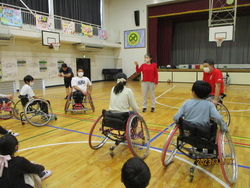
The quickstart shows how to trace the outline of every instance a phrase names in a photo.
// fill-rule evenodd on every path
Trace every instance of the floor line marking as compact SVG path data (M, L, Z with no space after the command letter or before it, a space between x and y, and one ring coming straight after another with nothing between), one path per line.
M32 147L28 148L21 149L18 151L27 151L27 150L40 148L50 146L62 145L67 144L76 144L85 143L85 144L89 142L87 141L77 141L75 142L66 142L50 144L37 146ZM229 186L224 182L220 179L211 173L204 169L199 166L196 166L196 168L200 170L212 178L220 184L226 188L230 188L230 186ZM174 157L188 164L192 165L194 164L189 161L187 161L187 160L177 156ZM161 150L159 149L151 148L150 146L150 150L156 151L157 152L161 152ZM240 165L239 165L240 167L242 166Z

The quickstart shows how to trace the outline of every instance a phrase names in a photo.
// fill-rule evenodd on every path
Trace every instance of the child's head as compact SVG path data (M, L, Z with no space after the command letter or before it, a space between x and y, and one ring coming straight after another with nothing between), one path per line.
M16 151L17 151L18 147L18 141L15 136L14 136L10 134L7 134L1 137L0 138L0 154L3 155L8 155L13 156Z
M84 71L83 66L82 68L81 66L77 68L77 74L80 78L81 77L84 75Z
M124 87L125 84L126 86L127 79L127 75L123 73L118 73L115 78L115 79L117 83L117 84L114 89L114 93L117 94L121 93L123 91Z
M121 172L122 170L121 177L122 181L126 187L127 188L144 188L148 186L151 175L150 170L147 165L143 160L139 158L133 157L134 158L130 158L123 166Z
M212 88L211 90L211 85L207 82L200 80L199 80L195 82L192 87L192 90L198 98L203 99L207 97L211 92Z
M24 78L24 82L27 84L29 84L29 83L34 81L34 78L30 75L26 75Z
M152 55L148 53L146 55L145 53L144 60L147 64L148 63L152 63Z

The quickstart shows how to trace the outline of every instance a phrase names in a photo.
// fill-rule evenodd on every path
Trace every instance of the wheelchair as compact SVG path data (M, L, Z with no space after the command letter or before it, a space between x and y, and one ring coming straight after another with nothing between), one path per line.
M114 151L115 147L122 143L126 142L133 156L143 159L147 157L150 145L149 132L145 121L141 116L137 114L133 114L129 116L129 112L123 113L112 113L109 111L103 110L102 113L95 122L92 127L89 134L89 144L90 148L96 150L102 147L109 140L114 141L115 145L110 147L110 154L113 159L114 155Z
M218 102L216 106L216 108L219 113L223 118L225 122L229 127L231 120L231 118L230 113L226 106L224 105L222 100L223 100L224 97L226 97L226 94L222 93L219 97ZM209 97L205 100L211 100L212 98L213 97Z
M41 99L34 99L29 101L26 95L19 95L20 100L15 104L13 111L13 115L14 115L16 119L20 120L23 126L25 124L25 120L31 124L31 125L38 126L38 127L43 126L47 124L53 119L57 120L57 116L54 114L53 113L51 106L47 100Z
M9 119L13 117L13 110L15 103L11 100L7 98L0 98L0 119Z
M182 154L194 160L194 163L190 170L189 182L192 182L194 177L194 171L197 165L220 165L222 172L224 178L229 185L235 184L238 174L238 168L236 155L233 143L231 137L228 133L223 132L217 128L217 124L211 121L210 126L197 126L190 123L180 118L179 123L175 125L175 126L170 133L163 147L161 159L163 166L169 165L173 160L176 154Z
M92 98L89 92L88 92L87 96L74 96L72 92L68 95L68 97L65 104L65 108L64 109L66 114L69 110L70 111L72 115L75 112L82 112L86 113L87 110L92 110L94 113L95 109L94 104L92 100ZM79 100L82 102L77 103L76 104L75 100ZM79 97L81 98L78 98Z

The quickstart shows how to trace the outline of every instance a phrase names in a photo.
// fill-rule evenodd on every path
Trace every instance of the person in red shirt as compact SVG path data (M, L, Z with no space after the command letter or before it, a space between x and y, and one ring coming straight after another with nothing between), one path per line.
M213 96L213 100L210 102L212 102L216 105L217 105L219 97L224 91L224 85L222 73L221 71L215 68L214 67L214 61L211 59L206 59L203 64L204 70L203 77L203 81L205 81L209 83L211 85L212 89L211 93L209 94Z
M147 104L147 100L148 90L150 91L151 105L151 112L154 112L155 108L155 99L154 88L158 83L158 71L156 63L152 63L152 58L151 54L147 53L144 57L146 62L139 67L138 63L135 60L134 64L136 65L136 72L138 73L142 72L143 76L142 82L143 100L143 108L142 112L146 112Z

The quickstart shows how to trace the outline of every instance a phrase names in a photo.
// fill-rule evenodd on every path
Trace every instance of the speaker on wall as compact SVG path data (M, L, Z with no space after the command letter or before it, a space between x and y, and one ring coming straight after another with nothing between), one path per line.
M134 15L135 25L138 26L140 25L140 14L139 10L135 10L137 11L134 11Z

